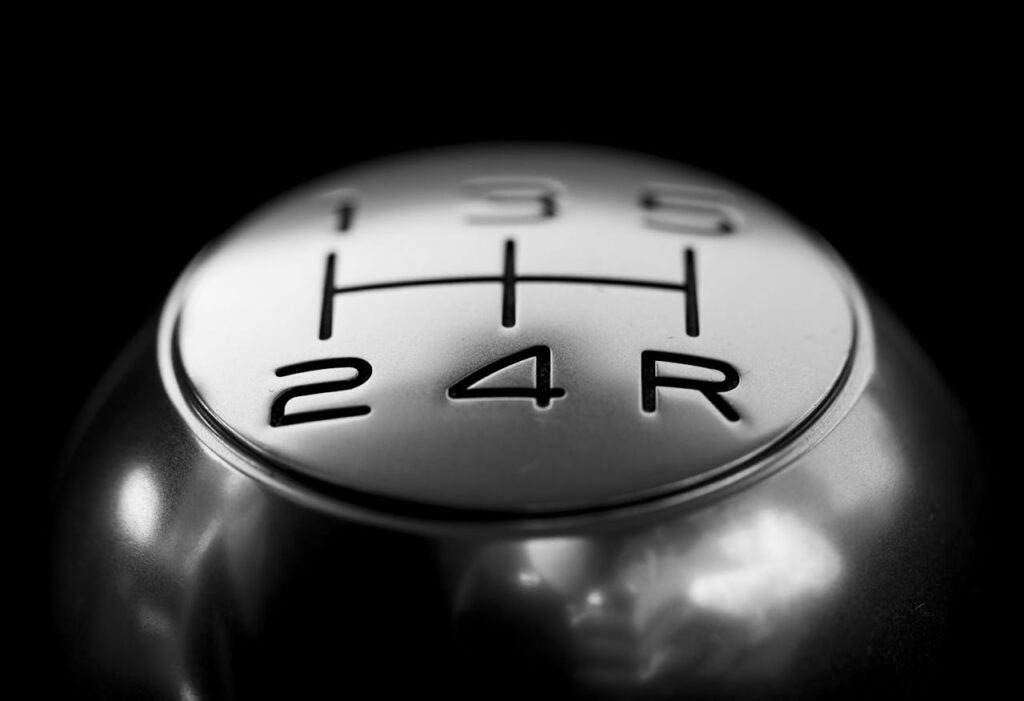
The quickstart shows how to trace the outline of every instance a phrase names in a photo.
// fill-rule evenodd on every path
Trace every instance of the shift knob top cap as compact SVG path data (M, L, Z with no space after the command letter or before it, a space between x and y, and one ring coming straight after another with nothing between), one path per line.
M408 506L499 515L546 515L608 508L710 488L769 465L782 449L813 429L841 395L853 392L852 368L869 361L855 348L868 323L855 284L825 244L775 208L736 186L670 163L635 155L585 148L481 146L390 159L334 175L270 204L201 255L184 275L163 312L165 381L180 403L258 463L266 480L297 478L323 493L365 495L400 510Z

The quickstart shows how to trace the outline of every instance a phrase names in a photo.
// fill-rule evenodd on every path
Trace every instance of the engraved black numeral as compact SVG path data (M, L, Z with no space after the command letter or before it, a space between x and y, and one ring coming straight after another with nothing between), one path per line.
M452 399L495 398L525 398L534 399L538 407L547 407L553 398L565 397L566 392L563 388L551 387L551 349L546 346L535 346L492 362L473 372L451 386L448 390L448 396ZM472 386L494 373L531 358L535 359L535 387L501 387L476 388Z
M470 222L481 224L517 224L542 222L557 217L559 208L558 198L561 190L559 183L547 179L524 177L485 177L467 181L464 186L467 194L471 197L487 201L490 205L487 211L471 214L469 218Z
M350 379L301 385L284 390L275 397L270 410L270 425L276 427L316 421L365 415L371 412L370 407L365 405L333 408L289 414L285 413L287 402L293 398L349 390L364 384L372 374L372 366L361 358L345 357L310 361L287 366L277 369L274 373L279 377L334 368L348 368L356 370L356 376Z
M662 184L651 184L642 189L639 196L639 204L645 210L644 223L648 227L664 231L684 233L719 235L732 233L739 228L740 218L735 208L729 205L727 195L709 190Z
M731 365L723 361L690 355L648 350L641 353L641 390L642 408L644 412L651 413L657 411L657 387L667 387L696 390L703 394L720 413L728 420L734 422L740 420L739 413L720 395L737 387L739 383L739 372ZM657 362L666 362L719 371L725 376L723 380L706 380L659 376L657 370Z

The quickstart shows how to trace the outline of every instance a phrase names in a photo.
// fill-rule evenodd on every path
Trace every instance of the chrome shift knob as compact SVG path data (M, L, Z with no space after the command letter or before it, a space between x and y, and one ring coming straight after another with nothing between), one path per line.
M382 161L324 179L268 205L200 254L176 284L156 323L129 350L71 455L61 514L57 602L78 675L88 689L158 698L246 698L358 687L379 695L417 691L482 698L532 694L556 697L796 697L864 687L865 670L917 673L940 642L951 573L965 544L959 477L973 459L957 409L915 347L821 239L757 196L709 175L643 156L560 146L449 149Z

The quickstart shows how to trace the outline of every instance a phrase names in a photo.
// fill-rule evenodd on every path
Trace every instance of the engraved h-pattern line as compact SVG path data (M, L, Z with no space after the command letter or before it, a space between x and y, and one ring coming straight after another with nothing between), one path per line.
M521 283L554 283L604 285L646 288L683 293L685 328L687 335L694 337L699 336L699 320L695 264L695 256L692 248L684 247L682 256L683 278L681 284L637 279L563 275L518 275L516 267L516 248L514 240L509 239L505 242L503 270L501 275L417 279L346 286L337 286L335 276L337 258L335 252L328 255L324 280L319 336L321 340L330 339L333 331L334 299L336 295L394 288L459 284L500 283L502 287L502 308L501 319L503 327L510 328L516 326L516 286Z

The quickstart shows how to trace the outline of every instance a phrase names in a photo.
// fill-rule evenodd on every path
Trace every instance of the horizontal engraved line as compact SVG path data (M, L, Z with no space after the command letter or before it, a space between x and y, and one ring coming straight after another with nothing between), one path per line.
M623 278L606 278L582 276L565 276L526 275L514 277L516 282L530 282L607 285L645 288L675 291L685 291L687 286L674 283L670 283ZM474 283L504 283L504 276L472 276L470 277L434 278L347 286L334 288L334 294L406 287Z

